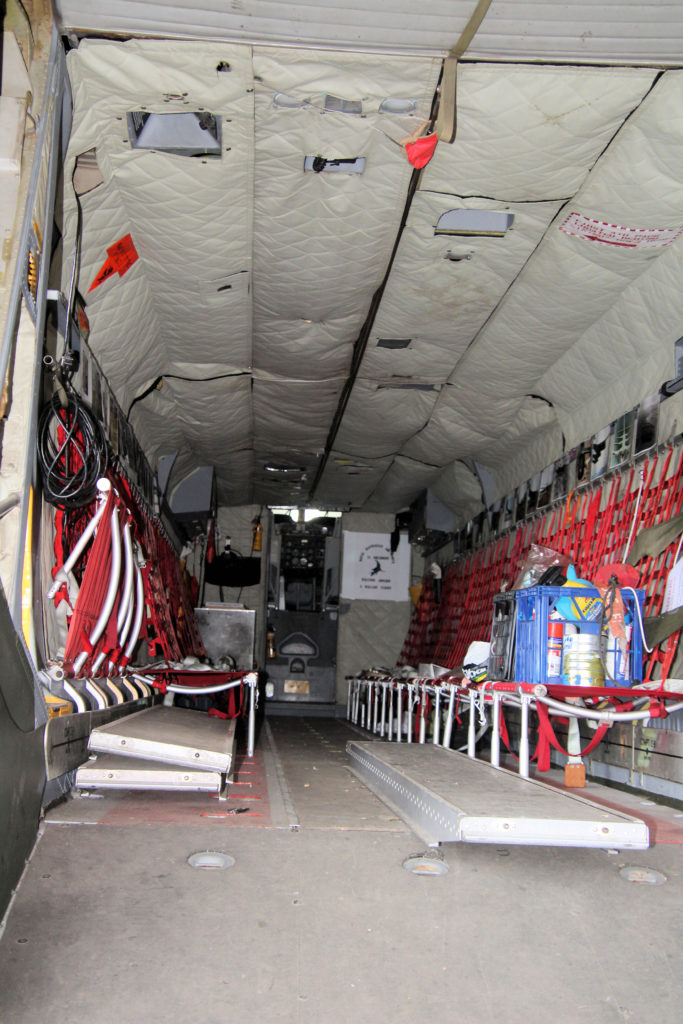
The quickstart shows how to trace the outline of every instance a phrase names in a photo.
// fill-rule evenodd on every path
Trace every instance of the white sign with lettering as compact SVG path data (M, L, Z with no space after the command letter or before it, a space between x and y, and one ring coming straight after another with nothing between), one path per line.
M344 531L343 569L341 598L351 600L409 601L408 589L410 577L410 548L406 534L402 534L397 551L391 554L390 534L373 534Z

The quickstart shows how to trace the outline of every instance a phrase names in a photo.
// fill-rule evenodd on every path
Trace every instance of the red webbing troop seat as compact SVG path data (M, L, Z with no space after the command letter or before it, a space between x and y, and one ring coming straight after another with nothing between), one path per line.
M664 522L680 513L683 507L683 452L674 469L672 448L652 456L639 467L613 477L579 493L572 491L564 502L511 530L507 535L455 561L444 569L441 601L437 604L432 578L425 579L421 598L413 613L398 665L433 663L457 669L472 641L490 639L493 598L504 586L511 587L533 543L550 548L570 558L580 577L590 579L602 565L624 561L627 544L643 529ZM660 614L667 576L672 567L677 543L676 539L659 555L642 557L635 566L640 575L639 586L646 591L645 616ZM680 637L678 631L644 657L643 680L666 679L673 663Z

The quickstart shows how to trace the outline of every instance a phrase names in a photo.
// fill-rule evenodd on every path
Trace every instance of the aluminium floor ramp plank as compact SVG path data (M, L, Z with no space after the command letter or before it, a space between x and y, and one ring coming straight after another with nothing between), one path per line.
M78 789L98 789L170 791L177 792L183 791L220 793L224 777L220 772L195 768L185 768L138 758L124 757L117 754L98 754L96 758L89 760L77 770L75 784Z
M594 803L583 797L557 789L537 780L525 779L514 773L431 744L391 744L379 741L366 742L348 741L347 748L352 771L384 802L394 809L419 836L431 846L446 842L459 842L642 850L650 847L647 825L639 819Z
M210 717L206 714L188 709L158 705L93 730L90 737L89 750L99 753L112 753L187 768L205 769L230 775L234 757L236 721Z

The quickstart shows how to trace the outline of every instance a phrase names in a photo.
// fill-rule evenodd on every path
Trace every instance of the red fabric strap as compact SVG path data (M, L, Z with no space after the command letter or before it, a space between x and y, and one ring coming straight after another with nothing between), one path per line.
M539 742L543 738L543 750L539 752L539 770L546 771L550 766L550 745L567 756L584 756L590 753L603 739L608 727L608 723L603 723L598 726L594 736L587 746L577 754L573 755L560 744L551 725L547 707L539 702L536 708L539 720ZM547 766L542 768L542 764Z
M514 760L518 761L519 757L511 750L509 736L502 706L501 704L499 718L499 732L505 746L508 751ZM543 771L548 770L548 768L542 768L540 759L542 752L541 736L539 732L536 748L530 758L530 761L535 760L538 756L539 760L538 768Z

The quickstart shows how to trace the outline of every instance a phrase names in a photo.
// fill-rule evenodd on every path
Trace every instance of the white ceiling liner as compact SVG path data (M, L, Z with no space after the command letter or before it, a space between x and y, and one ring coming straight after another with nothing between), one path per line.
M455 461L445 471L441 473L432 487L433 494L448 507L454 510L456 521L466 522L476 516L483 508L481 484L475 474L461 462Z
M673 355L674 343L681 334L683 319L683 297L680 286L683 257L683 237L650 264L642 278L627 288L607 314L587 331L570 351L545 373L539 382L539 390L553 402L568 445L575 445L585 438L587 424L595 424L594 396L599 394L602 405L602 419L606 423L615 419L626 410L637 405L645 395L657 392L663 381L674 377ZM612 346L602 344L604 337L620 338L617 355ZM586 379L592 384L587 398L577 403L576 395L586 393ZM643 290L649 296L645 316L642 307Z
M230 471L217 477L217 488L220 502L239 505L241 495L250 489L253 466L253 454L250 448L244 450L251 432L251 390L249 377L245 375L227 380L193 385L165 378L161 392L154 392L137 406L136 429L143 437L155 439L146 448L153 466L158 456L175 450L179 452L174 469L173 480L180 480L199 465L229 465Z
M403 456L398 456L393 461L374 493L366 503L365 508L370 511L382 511L388 509L398 510L405 507L424 489L433 486L439 475L439 471L434 468L409 459Z
M354 458L333 450L324 472L321 487L330 503L341 507L348 503L350 494L353 494L354 502L361 507L376 489L392 463L392 458L372 460L365 458Z
M443 468L455 460L474 455L497 477L500 494L508 486L508 467L518 474L523 463L532 473L561 453L562 435L556 413L546 403L525 399L526 394L539 394L538 379L616 299L624 287L623 254L605 245L602 262L612 260L619 272L596 278L590 268L572 284L580 266L562 243L576 240L581 253L589 243L561 234L559 254L546 257L548 230L556 214L561 222L570 208L558 200L596 176L596 163L606 144L651 88L655 75L650 71L522 68L483 65L463 68L459 83L459 106L475 112L450 146L438 145L435 159L422 176L359 375L381 379L393 372L444 384L426 424L405 441L401 451L412 460ZM516 218L504 239L433 236L438 215L453 207L508 209ZM349 428L355 437L386 438L387 410L375 413L371 403L350 403L336 444L344 450ZM476 194L480 180L494 193L491 199L468 198L422 190L434 181L443 189L448 186L449 170L462 191ZM378 337L411 338L410 348L396 351L376 347ZM401 423L406 393L396 392L394 418ZM532 126L532 144L521 144L515 127ZM538 202L501 201L497 193L537 198ZM453 263L443 258L447 251L470 258ZM476 139L476 120L487 127ZM532 149L543 138L542 158Z
M644 96L656 76L652 70L578 68L465 64L459 68L457 83L457 136L453 145L439 147L422 177L421 189L523 202L560 200L576 194L586 174L624 120Z
M420 192L416 195L373 329L373 339L367 350L361 369L361 377L385 379L406 374L417 380L442 382L448 379L457 361L530 257L559 208L559 203L516 204L484 199L466 199L453 195ZM515 218L513 227L504 238L469 238L434 235L434 229L441 214L455 208L509 211ZM376 343L379 338L412 338L411 348L404 350L379 349ZM447 253L464 257L460 262L450 262Z
M409 0L369 0L351 10L344 0L314 3L279 0L243 0L229 4L199 0L187 3L111 0L105 5L86 0L56 0L55 9L65 29L123 34L217 39L265 40L296 45L337 46L445 54L459 38L476 6L476 0L425 0L417 6ZM604 0L599 4L584 0L494 0L468 51L475 56L576 61L663 62L679 63L683 49L683 25L677 3L630 0Z
M287 376L293 373L300 379L344 379L348 372L350 355L349 340L357 336L359 327L357 314L353 313L346 317L328 317L322 322L313 322L310 318L288 319L262 316L259 321L258 339L254 339L254 361L258 365L260 375Z
M534 392L541 376L613 307L626 286L633 282L667 251L665 247L650 249L632 249L589 241L558 230L565 213L559 216L536 255L458 367L453 378L467 394L476 380L479 397L497 399ZM683 161L683 73L667 72L597 163L586 184L572 200L571 208L602 221L636 227L683 227L683 180L671 178L672 163ZM476 403L480 420L492 430L500 430L500 419L489 403ZM617 360L621 342L620 333L601 338L603 346L610 346ZM647 317L647 280L641 283L640 318ZM598 429L594 418L603 416L601 395L595 395L596 407L589 428ZM662 123L667 124L668 148L662 145ZM576 399L582 401L588 379ZM571 354L581 364L581 355Z
M366 317L372 296L384 275L398 229L411 170L399 146L386 137L401 139L428 117L440 67L437 61L343 53L320 55L277 49L254 52L254 73L256 80L256 176L254 223L254 362L257 369L286 376L322 379L335 373L345 378L350 363L351 348ZM364 157L366 162L363 174L301 173L306 155L330 159ZM414 98L418 106L413 116L394 118L377 113L383 97L396 96ZM362 103L362 115L327 112L324 106L325 94ZM277 93L307 105L299 109L281 108L273 103Z
M491 473L499 496L562 454L562 437L581 440L662 384L680 324L680 241L661 249L627 250L565 234L559 227L570 212L631 227L683 227L683 72L636 68L551 67L484 62L460 65L458 76L458 133L452 146L442 142L422 175L392 261L413 173L397 141L428 117L441 61L414 56L158 39L117 42L85 40L68 56L76 107L64 178L69 183L76 155L95 147L104 183L83 198L83 243L79 287L84 294L107 257L107 248L130 231L140 257L130 270L87 294L92 346L124 410L160 376L164 385L133 406L130 419L151 459L178 447L174 479L201 463L215 465L220 502L307 503L361 336L368 327L368 344L312 503L394 511L429 485L465 518L479 499L459 460L475 458ZM130 149L125 112L145 107L153 112L207 109L222 117L223 158L202 160ZM618 10L642 17L643 5L538 4L516 4L542 46L544 18L578 16L582 26L600 10L602 29L585 43L610 52L608 27ZM516 219L504 238L434 236L438 215L455 207L510 211ZM364 174L303 173L304 156L366 157ZM64 290L68 284L76 221L74 194L65 189ZM377 113L385 96L416 99L415 117L394 118ZM361 115L324 111L325 94L361 103ZM579 37L568 22L558 24L558 47ZM408 349L378 348L380 338L410 338ZM301 468L300 474L270 474L264 467L275 462ZM373 323L367 322L373 298L392 265ZM495 0L483 25L499 20L508 0ZM437 385L431 392L385 387L399 382ZM132 3L127 14L148 14L164 5ZM653 25L665 25L663 5L648 5ZM277 92L304 106L286 108L273 103ZM452 2L433 16L457 15L465 6ZM438 4L411 13L425 23ZM179 27L187 26L187 8L175 7ZM124 5L114 0L108 30Z
M219 482L232 477L233 453L249 448L268 453L304 452L308 469L321 456L351 359L352 349L389 259L405 200L411 168L393 141L412 131L417 117L427 116L440 69L437 60L395 57L380 63L374 55L335 54L324 61L311 52L304 61L289 51L254 54L246 47L135 40L125 44L86 40L68 57L76 107L66 175L78 154L96 146L104 184L83 198L84 219L82 291L106 259L106 248L130 230L140 258L125 276L108 281L88 296L93 348L125 410L157 378L187 377L134 405L131 420L152 460L171 447L181 449L173 479L189 461L215 464ZM223 117L223 159L190 159L162 153L130 150L125 124L126 111L143 108L157 113L205 108ZM364 175L303 174L303 159L308 153L329 158L362 155L367 161ZM241 373L253 376L253 399L232 418L221 406L233 400L234 376ZM414 116L398 118L378 114L381 99L406 92L418 102ZM323 112L325 93L363 101L363 117ZM276 91L307 101L303 110L281 109L272 102ZM74 231L74 198L66 192L67 228ZM195 405L205 402L204 437ZM110 318L115 308L126 308L127 320ZM252 499L251 485L247 479L244 500ZM217 72L217 65L228 62L231 71ZM138 323L146 328L138 344ZM259 236L252 242L252 223Z
M383 388L374 383L358 380L351 395L337 439L337 447L346 454L378 458L398 453L405 442L422 428L429 418L437 398L436 391L400 390L389 387ZM368 434L367 423L372 423L372 431Z
M275 48L254 50L255 112L254 281L253 309L254 423L256 447L284 453L292 446L321 456L351 362L353 347L387 267L403 211L411 168L393 139L402 138L428 117L440 70L439 61L399 57L382 58L369 54L299 52ZM321 156L327 159L365 158L363 174L302 173L305 156ZM398 118L379 114L379 106L386 96L407 96L417 102L413 116ZM325 95L361 104L362 114L339 113L326 110ZM278 106L277 96L304 106Z
M79 286L84 293L107 257L107 248L130 231L140 258L123 277L114 276L87 296L92 329L91 345L124 409L159 376L172 373L192 378L185 382L167 379L163 390L135 405L130 419L151 458L177 447L181 452L174 469L174 480L186 464L213 463L212 438L221 430L221 458L250 444L251 406L225 406L235 387L248 390L248 382L235 385L233 376L213 383L205 377L247 372L251 363L251 306L250 299L253 100L250 50L222 45L131 42L125 45L87 40L67 57L74 98L74 123L68 150L65 179L69 181L76 155L95 146L104 183L83 198L83 254ZM225 118L222 160L196 159L132 149L127 139L126 112L142 108L163 113L205 108ZM67 237L64 288L68 283L75 217L74 193L65 191ZM217 73L218 63L229 60L230 73ZM190 374L182 373L189 360L194 364Z
M335 411L341 386L333 382L307 381L277 381L253 379L253 398L256 444L272 451L285 452L290 448L313 452L321 452L325 445L331 418Z

